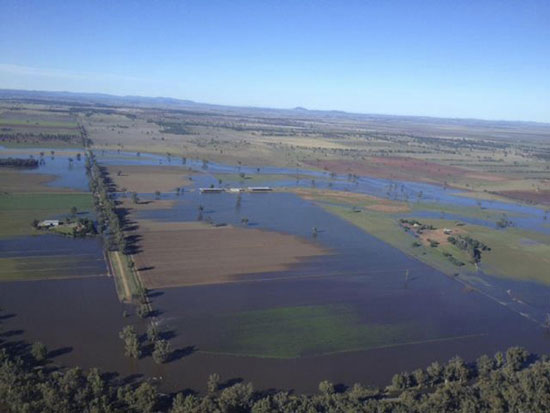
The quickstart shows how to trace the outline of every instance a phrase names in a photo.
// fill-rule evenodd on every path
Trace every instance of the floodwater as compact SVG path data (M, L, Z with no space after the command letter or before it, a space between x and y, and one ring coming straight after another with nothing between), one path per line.
M6 239L0 239L0 258L15 260L17 272L30 278L37 277L84 277L105 275L107 271L103 255L103 247L101 241L97 238L73 238L47 234L43 235L15 237ZM0 274L9 276L4 271L0 270Z
M0 146L0 156L5 157L32 157L40 161L39 167L27 170L24 173L54 175L55 179L46 185L53 187L68 188L80 191L89 191L87 175L86 177L84 149L74 149L58 148L54 149L42 148L23 149L21 148L7 148ZM81 154L80 160L76 157L77 152ZM50 153L53 149L54 153Z
M513 345L521 345L534 352L545 353L549 347L550 338L540 325L550 307L547 299L550 289L539 284L501 280L482 274L474 274L491 288L472 293L461 283L415 260L313 204L292 194L283 193L201 194L195 190L186 190L182 195L162 194L163 198L177 199L172 209L141 211L140 218L170 221L195 221L203 205L202 220L239 225L245 216L250 227L283 232L303 237L330 249L331 255L306 260L285 272L236 276L234 283L153 290L152 298L157 320L176 351L174 360L162 366L156 366L148 355L138 362L125 358L118 333L125 324L135 324L144 332L147 322L133 315L124 319L122 313L133 309L118 302L112 278L100 276L61 280L0 283L0 302L3 309L4 338L10 340L43 340L53 352L54 362L119 372L121 377L158 377L162 389L169 391L189 389L204 390L208 374L216 372L226 381L251 380L257 389L277 388L313 392L321 380L327 379L337 383L387 384L396 372L426 366L435 360L444 361L457 354L470 361L484 353L493 353ZM299 357L288 359L248 357L245 347L240 355L223 354L224 348L235 349L236 338L244 333L227 321L241 314L288 307L346 305L364 324L409 325L414 327L396 341L388 340L384 345L335 353L306 350ZM361 178L354 183L344 176L330 177L324 172L291 170L282 168L260 168L263 174L287 174L289 179L269 184L275 186L310 186L313 178L316 185L393 198L417 197L422 191L422 201L476 206L479 202L432 185ZM209 173L257 173L256 167L234 167L210 163L204 169L201 161L187 160L183 167L198 171L193 180L196 188L218 182ZM107 152L99 157L101 162L113 164L181 165L181 159L142 154ZM482 201L484 207L495 208L524 218L516 224L528 227L543 217L543 210L511 203ZM13 239L0 244L0 256L9 256L10 249L50 252L42 247L43 236L36 239ZM73 243L71 253L89 253L101 257L100 247ZM71 171L60 163L57 182L69 182ZM312 234L312 227L319 229L316 236ZM264 333L270 336L268 324Z

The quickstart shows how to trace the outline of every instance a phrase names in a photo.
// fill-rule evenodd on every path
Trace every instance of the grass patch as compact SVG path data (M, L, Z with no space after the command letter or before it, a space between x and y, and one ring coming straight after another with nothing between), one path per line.
M542 234L511 228L501 230L475 225L456 226L455 220L417 218L424 224L433 225L438 228L460 229L467 235L488 245L492 250L482 252L481 269L488 274L517 280L534 281L550 285L550 240ZM435 268L449 275L466 271L475 272L477 269L466 252L461 250L450 244L442 244L433 249L429 245L413 246L414 239L399 226L396 218L388 214L366 211L357 214L347 207L320 204L323 208L406 253ZM466 265L461 267L457 266L450 261L447 254L451 255Z
M33 219L41 220L54 217L61 214L69 215L71 207L75 206L80 212L87 211L91 211L93 207L92 196L88 193L15 193L10 194L0 194L0 237L7 237L40 233L32 228L31 224Z
M482 267L485 272L507 278L522 280L534 281L550 285L550 239L543 240L538 234L511 228L504 230L494 230L479 226L469 226L467 229L471 236L491 246L491 251L483 253ZM524 241L532 239L533 243Z
M129 263L131 262L132 258L125 255L117 251L111 251L107 252L112 270L118 297L121 302L131 302L134 298L138 297L142 287L139 276L135 270L130 269Z
M399 226L397 218L389 214L371 211L363 211L359 213L354 212L348 207L329 205L320 205L326 210L342 218L372 235L393 246L405 253L449 275L454 274L459 271L476 271L475 266L469 262L466 254L453 246L446 246L433 248L428 245L420 245L414 244L415 238L408 234ZM444 253L446 252L453 255L466 265L459 267L452 263ZM455 221L437 220L446 222L445 226L453 226ZM429 223L435 220L429 220L422 218L418 218L424 223Z
M259 357L282 358L296 358L301 356L358 350L394 345L418 339L417 328L410 324L364 324L350 305L315 305L306 306L286 307L252 311L220 316L220 324L224 330L220 336L229 338L222 343L222 348L213 347L220 352Z
M19 148L23 149L30 148L34 149L39 148L47 148L48 150L53 149L67 149L84 150L81 144L74 142L55 141L51 140L45 141L36 136L28 139L36 139L33 141L23 142L19 142L5 139L0 141L0 146L7 148L15 149Z
M74 122L53 121L41 120L34 120L12 119L4 119L0 118L0 126L26 126L54 128L67 129L78 129L78 123Z
M483 209L478 206L466 206L460 205L438 204L423 202L418 203L411 203L410 205L413 212L428 211L436 213L451 214L470 218L479 219L496 222L498 220L505 214L509 217L519 217L525 215L520 213L500 210L492 209Z

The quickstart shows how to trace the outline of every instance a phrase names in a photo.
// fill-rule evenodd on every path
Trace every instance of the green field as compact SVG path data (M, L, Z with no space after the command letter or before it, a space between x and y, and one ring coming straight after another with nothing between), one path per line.
M500 230L476 225L468 225L460 227L466 234L484 243L490 247L492 251L482 252L481 269L488 274L496 276L519 280L537 281L546 284L550 284L550 239L542 234L510 228ZM413 247L414 238L408 234L399 226L397 217L389 214L371 211L353 212L350 207L330 205L320 205L326 210L344 219L374 236L429 265L449 275L467 271L476 273L477 269L470 261L466 253L451 245L442 245L435 248L427 246ZM431 224L438 228L445 228L456 229L456 220L418 218L422 223ZM466 265L460 267L453 264L443 255L444 251L450 253Z
M463 206L461 205L439 204L424 202L410 204L412 212L419 211L428 211L445 214L454 214L466 217L480 219L495 222L499 220L505 212L497 209L485 209L478 206L474 207ZM506 214L513 222L513 218L521 216L521 214L507 212Z
M459 271L475 271L475 267L465 260L465 266L459 267L453 264L443 255L441 250L424 246L414 247L412 244L415 239L401 228L398 223L398 218L392 215L386 213L371 211L354 212L348 207L329 205L321 205L324 209L342 218L372 235L429 265L449 275L454 274ZM427 220L420 219L423 222Z
M91 211L93 206L91 193L10 193L10 194L0 194L0 237L8 237L34 234L39 232L33 229L31 225L33 219L41 220L51 218L61 214L69 214L71 207L75 206L80 212Z
M29 142L16 142L9 140L4 140L0 139L0 145L7 148L14 149L20 148L24 149L28 148L35 149L38 147L47 146L48 149L68 149L83 150L83 149L80 143L59 141L49 141L46 143L37 142L33 141Z
M302 356L359 350L402 344L425 338L425 332L418 334L418 328L410 323L396 324L364 324L350 305L313 305L311 306L295 306L243 312L233 314L221 315L213 322L221 326L220 337L228 337L218 344L212 342L212 347L204 350L216 353L233 354L261 357L278 358L294 358Z
M11 119L4 119L0 118L0 126L28 126L53 128L66 129L73 129L78 128L78 123L74 122L53 121L41 120L33 120Z
M481 241L491 247L491 251L484 252L481 264L482 269L489 274L513 279L534 281L550 285L550 237L543 234L511 228L500 230L480 226L468 225L465 229L470 236ZM453 223L443 220L426 220L427 223L431 223L435 225L452 227Z

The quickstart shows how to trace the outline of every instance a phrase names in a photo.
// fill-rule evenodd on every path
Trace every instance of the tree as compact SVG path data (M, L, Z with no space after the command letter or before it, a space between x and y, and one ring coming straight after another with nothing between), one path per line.
M70 210L72 216L76 216L76 215L78 211L77 207L76 206L72 206Z
M209 394L213 394L218 390L220 382L220 378L219 374L215 373L209 375L207 383L207 389Z
M31 350L32 355L36 361L41 362L47 359L47 355L48 353L47 348L42 342L38 341L33 343Z
M171 408L170 413L185 413L197 411L197 408L199 404L198 398L194 395L189 395L185 396L179 392L174 399Z
M417 386L422 387L428 384L429 380L428 374L422 369L417 369L413 371L413 376L416 382Z
M506 352L506 366L510 368L511 370L516 371L520 370L527 361L530 354L524 349L520 347L510 347Z
M147 413L155 411L155 407L158 395L156 390L149 382L143 382L133 391L128 385L118 389L118 398L125 402L132 411Z
M125 326L121 332L119 333L119 337L124 341L125 345L125 355L133 358L137 359L141 357L141 351L138 336L134 327L132 326Z
M252 402L251 398L253 393L253 388L251 383L244 384L242 383L238 383L223 390L218 399L218 403L223 411L230 412L249 411Z
M148 304L146 303L141 303L138 308L137 313L140 318L146 318L148 317L150 313Z
M156 189L155 194L156 199L160 199L161 193L158 189L157 191Z
M398 373L393 376L392 381L392 388L395 390L402 391L406 389L410 386L410 377L408 373L404 372L402 373Z
M443 368L440 363L436 361L437 362L433 362L430 366L428 366L426 370L429 376L431 384L436 384L440 382L442 380Z
M132 200L134 204L138 204L139 202L138 194L135 192L133 192L132 195Z
M326 380L321 382L320 382L318 387L320 392L324 395L327 396L333 394L335 390L334 387L334 385L330 382Z
M169 355L171 351L170 344L167 340L161 339L155 340L154 349L152 355L155 363L160 364L165 363L168 359Z
M148 327L147 330L147 337L150 342L153 343L158 339L159 339L159 335L158 331L156 327L152 322Z
M476 364L477 371L480 377L487 377L495 367L495 361L491 358L486 355L482 355L477 359Z
M445 381L458 381L462 383L466 382L469 378L470 372L468 368L461 357L456 356L450 360L445 367L444 371Z
M33 219L32 223L31 224L33 228L37 228L39 223L39 222L37 219Z

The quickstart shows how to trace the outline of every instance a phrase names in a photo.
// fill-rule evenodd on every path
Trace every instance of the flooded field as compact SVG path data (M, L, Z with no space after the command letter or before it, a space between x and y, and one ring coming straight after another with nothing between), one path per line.
M72 239L55 235L41 235L37 236L16 237L5 239L0 239L0 280L24 279L28 280L46 278L66 278L100 276L106 275L107 270L103 256L103 246L99 239Z
M499 201L480 201L466 197L457 191L427 184L278 168L237 167L174 157L98 151L99 162L116 171L117 166L170 166L170 186L185 187L185 191L138 191L142 204L132 205L127 194L117 194L127 209L136 234L156 224L158 232L154 241L144 239L133 257L144 279L148 278L155 321L172 344L174 358L163 366L154 365L148 353L139 362L125 358L118 333L124 325L134 324L142 334L151 320L138 319L132 306L119 304L112 278L98 276L106 274L101 243L97 240L76 240L50 236L9 238L0 241L0 260L17 260L16 269L36 274L50 269L32 267L32 257L48 257L54 265L50 271L72 279L0 283L0 303L10 315L3 324L11 330L10 339L43 340L56 355L55 361L118 372L122 377L141 375L159 378L162 390L204 389L208 375L217 371L223 380L252 381L257 389L284 388L313 392L324 378L337 383L386 384L394 373L425 366L435 360L443 361L457 354L470 361L481 354L501 350L519 344L534 352L547 352L550 339L542 325L550 310L549 287L541 283L501 278L481 271L462 274L461 279L440 272L332 213L318 203L288 192L287 188L313 188L366 194L405 203L410 211L387 212L392 219L403 217L447 218L494 229L496 220L504 213L513 221L516 230L536 232L527 242L550 235L550 226L545 226L544 209ZM50 184L81 190L88 187L81 160L69 168L67 157L57 153L35 172L57 176ZM190 236L184 240L167 237L166 233L197 222L228 226L208 231L225 231L229 238L214 240ZM209 276L200 272L209 266L226 275L210 285L183 286L179 283L155 283L155 269L194 277L199 285ZM259 258L253 251L280 251L286 242L297 258L257 270L243 270L245 261ZM270 193L235 193L201 194L197 188L213 186L244 187L262 184L278 189ZM241 234L252 234L239 253L230 253ZM270 239L256 235L268 230L277 235ZM215 257L223 253L226 259L221 269ZM139 173L139 169L126 169L126 174ZM299 252L307 244L309 253Z

